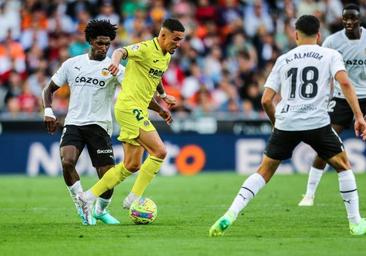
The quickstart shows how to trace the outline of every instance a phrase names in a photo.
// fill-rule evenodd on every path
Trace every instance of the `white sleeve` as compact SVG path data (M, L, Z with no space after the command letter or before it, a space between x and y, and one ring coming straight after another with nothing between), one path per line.
M120 84L121 84L124 77L125 71L125 67L121 65L119 65L119 71L117 75L117 79Z
M330 37L327 37L322 44L322 47L329 48L333 48L331 42Z
M280 80L279 60L277 60L270 73L264 85L264 87L273 89L274 91L278 93L280 91L281 79Z
M56 85L60 87L67 83L67 77L68 63L70 62L66 61L65 61L57 71L52 77L51 79Z
M335 50L333 52L332 50L331 66L331 73L333 77L335 76L337 72L342 70L346 70L344 63L343 58L341 54Z

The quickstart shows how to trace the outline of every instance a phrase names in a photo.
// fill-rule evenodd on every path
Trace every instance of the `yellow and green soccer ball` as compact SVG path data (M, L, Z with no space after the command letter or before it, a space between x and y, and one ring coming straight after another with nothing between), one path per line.
M147 224L151 223L156 219L157 215L157 207L155 203L151 199L142 197L139 199L134 201L131 206L129 211L129 215L132 221L136 224Z

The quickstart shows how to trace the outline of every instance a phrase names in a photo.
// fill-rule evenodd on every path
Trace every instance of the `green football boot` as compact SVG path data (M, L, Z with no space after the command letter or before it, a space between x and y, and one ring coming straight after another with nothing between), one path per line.
M96 219L101 221L106 224L119 224L121 223L108 212L109 211L104 210L103 213L97 215L94 207L93 213L93 217Z
M350 223L349 226L351 235L364 235L366 232L366 221L363 217L363 220L362 218L359 224L354 224Z
M214 237L219 236L223 236L224 232L232 225L235 220L236 219L234 214L230 212L226 212L223 216L216 221L211 227L209 231L209 236Z

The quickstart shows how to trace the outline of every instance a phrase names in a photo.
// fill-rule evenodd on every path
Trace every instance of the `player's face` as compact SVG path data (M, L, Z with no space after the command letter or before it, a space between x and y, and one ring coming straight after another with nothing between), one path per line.
M110 46L111 42L110 38L107 36L99 36L95 39L92 39L91 42L91 55L92 59L98 60L102 60L105 59L107 52Z
M352 33L358 31L360 27L360 13L356 10L344 10L343 12L342 19L343 25L347 33Z
M171 54L173 54L178 47L180 47L180 44L184 37L184 32L174 31L172 32L168 31L167 35L166 33L165 44L165 50Z

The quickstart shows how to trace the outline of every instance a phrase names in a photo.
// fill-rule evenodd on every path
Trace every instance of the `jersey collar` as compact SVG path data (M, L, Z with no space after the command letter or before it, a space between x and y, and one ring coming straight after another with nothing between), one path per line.
M158 42L158 41L157 37L154 37L152 41L153 41L155 48L163 54L163 52Z

